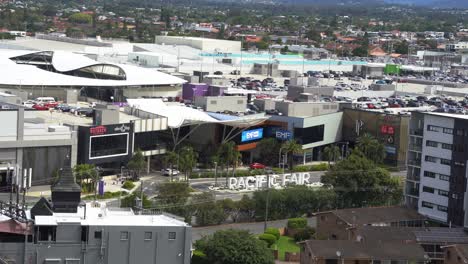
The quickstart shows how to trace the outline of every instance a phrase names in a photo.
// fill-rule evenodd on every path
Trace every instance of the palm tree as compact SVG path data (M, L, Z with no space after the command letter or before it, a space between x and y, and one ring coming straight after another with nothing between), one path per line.
M324 150L324 158L328 161L329 167L331 162L332 161L336 163L337 160L340 155L340 150L338 146L334 145L329 145L331 146L327 146Z
M78 164L74 166L73 170L75 174L79 180L79 184L85 193L90 191L87 187L91 187L90 189L93 187L96 188L96 184L98 175L94 164ZM91 183L93 184L90 186L88 185Z
M298 141L295 140L290 140L284 143L283 143L282 147L285 151L285 153L289 153L292 154L288 156L289 163L289 167L292 171L293 167L293 155L296 154L302 154L303 152L302 145L296 142Z
M357 147L356 149L360 152L368 159L372 161L377 164L382 162L384 160L385 156L385 150L384 145L371 135L367 133L358 138L357 143L358 141Z
M185 177L186 182L190 177L194 167L196 166L198 157L198 153L195 152L192 147L188 146L181 148L180 157L180 162L179 162L181 171L184 171Z
M173 166L178 160L178 156L176 152L172 151L167 151L165 157L164 155L163 162L167 165L165 166L169 165L170 171L170 177L171 183L173 180Z

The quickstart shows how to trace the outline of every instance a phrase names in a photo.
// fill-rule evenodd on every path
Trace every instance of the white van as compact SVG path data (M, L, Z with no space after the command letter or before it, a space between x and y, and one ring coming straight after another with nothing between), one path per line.
M36 103L41 104L56 103L55 99L52 97L39 97L35 99Z

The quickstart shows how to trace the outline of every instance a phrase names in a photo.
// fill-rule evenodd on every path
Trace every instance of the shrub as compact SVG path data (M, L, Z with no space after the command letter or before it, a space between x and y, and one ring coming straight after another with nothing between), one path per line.
M271 247L277 240L276 236L271 234L266 233L259 235L259 239L265 241L267 243L268 247Z
M270 234L275 236L276 238L277 241L280 237L280 233L278 229L276 228L267 228L265 232L265 234Z
M319 163L321 164L313 165L310 167L310 171L326 171L330 168L329 167L327 163Z
M123 185L122 186L123 189L132 190L135 186L135 184L133 182L129 181L125 181Z
M198 250L194 250L193 252L192 259L192 264L208 264L208 261L206 255L202 251Z
M310 239L315 232L315 229L307 226L308 227L302 228L297 229L297 233L295 234L294 235L294 240L297 242L306 240Z
M305 218L290 218L292 219L288 219L287 227L292 229L296 229L305 228L307 225L307 219Z

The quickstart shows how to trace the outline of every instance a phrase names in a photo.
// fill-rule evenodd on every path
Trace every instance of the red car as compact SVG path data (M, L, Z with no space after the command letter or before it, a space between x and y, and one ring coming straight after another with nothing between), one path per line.
M58 104L58 102L48 102L44 104L45 107L50 108L55 108Z
M254 163L250 164L250 169L265 169L266 166L260 163Z
M49 107L39 104L34 104L32 108L36 110L49 110Z

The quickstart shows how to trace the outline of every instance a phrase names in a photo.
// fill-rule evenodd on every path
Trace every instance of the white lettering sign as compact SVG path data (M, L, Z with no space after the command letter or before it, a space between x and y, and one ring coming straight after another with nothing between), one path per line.
M245 177L229 178L228 185L228 189L259 189L264 187L273 188L283 187L290 184L295 185L309 185L315 183L311 177L310 173L291 173L293 174L273 175L269 175L269 181L267 180L267 176L263 175L251 176Z

